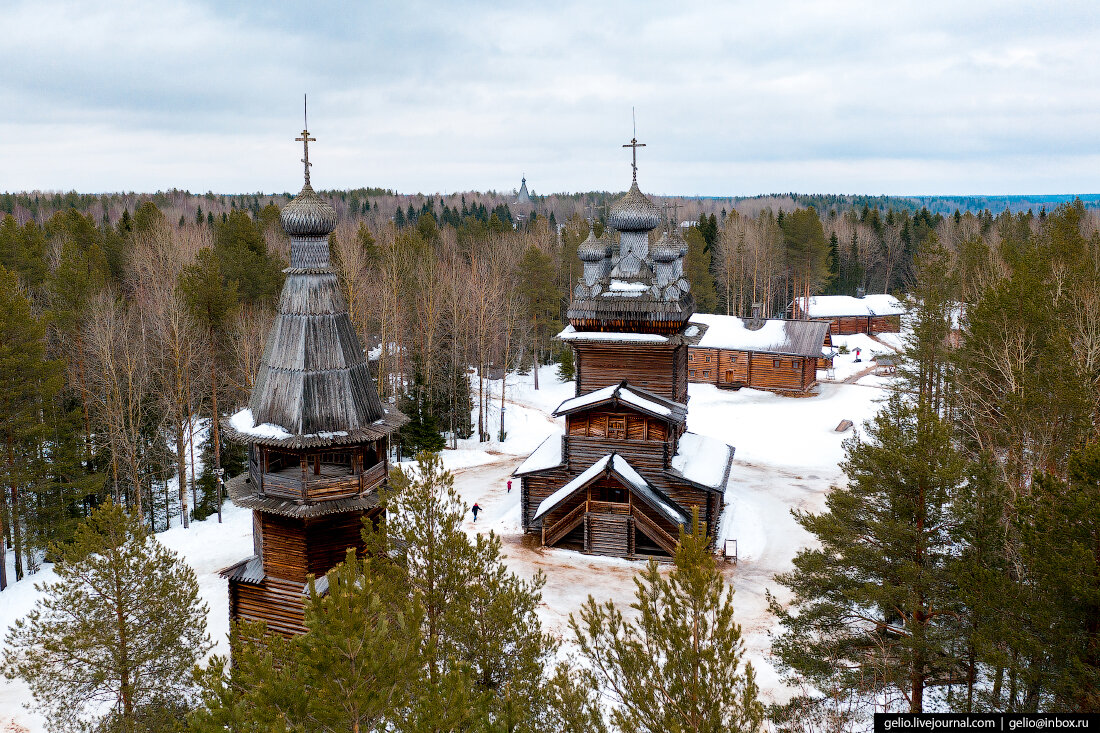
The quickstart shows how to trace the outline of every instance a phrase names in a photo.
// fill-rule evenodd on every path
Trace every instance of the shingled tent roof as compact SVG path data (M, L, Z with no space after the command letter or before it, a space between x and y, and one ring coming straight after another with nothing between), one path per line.
M521 187L514 203L517 205L524 205L528 206L531 205L531 201L528 190L526 186L526 180L524 176L521 181Z
M279 436L267 436L263 443L302 447L302 443L325 443L325 436L337 437L332 442L350 442L347 438L373 439L400 426L403 416L392 410L384 410L373 383L364 349L351 323L348 308L330 265L328 236L336 227L336 214L332 207L315 193L309 184L308 177L300 194L281 211L282 225L291 239L291 260L274 321L270 329L249 404L253 424L281 429ZM254 443L257 437L246 431L230 431L232 437Z

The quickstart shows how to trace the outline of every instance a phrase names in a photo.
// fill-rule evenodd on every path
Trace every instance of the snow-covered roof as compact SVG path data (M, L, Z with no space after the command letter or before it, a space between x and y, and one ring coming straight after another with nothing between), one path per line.
M603 388L563 401L554 412L552 416L557 417L596 405L612 401L622 402L640 411L658 418L675 421L680 423L686 420L687 406L630 385L626 381L621 383Z
M610 283L610 291L616 294L626 296L639 296L649 290L649 286L644 283L627 281L616 279L612 279Z
M230 416L230 426L239 433L250 436L262 438L286 439L293 437L291 433L281 426L269 423L255 425L251 408L245 408Z
M599 459L587 469L550 495L539 504L532 519L540 518L575 492L582 488L605 471L612 457L612 453Z
M559 466L563 464L562 445L562 435L554 434L544 440L513 473L514 477L545 470Z
M689 481L717 490L723 490L727 480L734 452L732 447L716 439L686 431L679 439L677 452L671 460L671 467Z
M227 435L231 440L296 449L301 449L334 444L346 444L373 440L388 435L407 422L407 417L389 406L384 406L382 418L352 431L319 432L303 434L292 433L282 426L271 423L256 424L251 408L242 409L230 416L223 424Z
M824 342L829 326L828 322L820 321L773 319L761 319L759 328L751 328L752 321L735 316L697 313L691 316L689 330L696 328L695 334L685 333L689 343L697 347L796 355L810 357L821 356Z
M582 489L605 472L609 471L622 481L626 487L675 524L685 524L688 520L687 515L678 507L654 488L631 466L627 460L617 454L613 453L600 458L587 469L541 502L532 518L537 520L573 494Z
M576 331L573 326L569 325L556 336L559 340L570 342L596 341L605 342L631 342L654 343L664 343L668 342L668 337L656 334L621 332L583 331Z
M826 318L848 316L882 316L899 315L906 312L905 305L891 294L872 294L859 298L848 296L813 296L808 299L804 298L797 299L798 306L810 317L819 317Z

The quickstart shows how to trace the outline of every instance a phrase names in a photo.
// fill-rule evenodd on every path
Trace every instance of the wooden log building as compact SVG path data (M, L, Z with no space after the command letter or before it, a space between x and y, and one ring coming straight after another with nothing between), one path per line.
M576 361L576 396L562 403L553 415L565 418L565 435L549 437L514 473L521 479L521 520L525 531L537 535L544 546L561 546L589 553L622 557L669 556L675 551L680 526L689 524L694 510L698 512L700 527L714 537L722 509L734 449L724 443L687 432L688 341L684 334L695 303L682 270L686 246L675 226L650 248L649 235L660 223L658 208L638 189L635 165L632 187L610 210L608 225L620 234L618 249L591 234L577 252L585 267L568 312L569 326L557 336L573 347Z
M685 333L688 344L688 379L693 382L708 383L724 388L748 387L778 392L807 392L817 383L817 370L832 360L831 340L828 321L817 321L753 318L708 314L694 314Z
M364 518L375 519L380 513L378 490L388 476L387 449L390 434L406 420L398 411L382 406L373 384L362 345L353 327L334 272L330 267L328 236L336 227L336 211L316 195L309 183L308 131L303 131L305 184L300 194L281 211L282 226L291 239L290 265L248 406L235 414L224 425L228 438L248 445L248 470L227 483L228 494L236 505L253 509L254 554L221 572L229 580L230 620L263 621L269 631L286 635L304 633L303 611L308 575L321 577L344 559L347 548L363 549L361 533Z
M888 294L866 295L861 291L855 296L814 296L796 299L792 306L792 314L794 319L821 319L830 322L830 334L843 335L862 333L893 333L901 331L901 317L906 311L904 304L893 296Z

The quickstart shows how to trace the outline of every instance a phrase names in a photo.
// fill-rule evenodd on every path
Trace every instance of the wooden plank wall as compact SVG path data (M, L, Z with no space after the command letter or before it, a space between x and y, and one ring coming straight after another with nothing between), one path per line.
M308 572L320 578L344 559L348 548L355 548L358 553L366 550L361 534L363 526L361 512L351 512L330 515L308 521L305 526L308 563Z
M630 553L629 533L631 526L630 518L626 515L589 513L587 517L587 551L594 554L616 557L625 557Z
M267 625L268 630L287 636L305 633L302 592L305 584L268 577L259 585L229 581L230 615L232 620L243 620L251 622L264 621Z
M899 314L892 316L876 316L871 319L871 332L876 333L891 333L900 332L901 328L901 318Z
M358 511L335 514L305 521L260 512L260 522L263 539L263 562L265 572L268 576L301 583L305 582L307 572L319 577L343 560L348 547L354 547L361 552L364 547L361 534L363 512Z
M264 539L263 554L264 571L268 576L301 583L305 583L307 568L307 554L305 540L304 523L299 520L263 512L260 516L262 534Z
M777 391L806 391L816 382L816 359L764 353L719 349L692 349L694 357L690 362L689 380L694 382L715 384L720 387L732 385L736 383L753 388ZM709 364L704 359L708 355L712 358ZM781 366L774 366L777 360Z
M621 344L575 343L574 348L577 355L577 395L626 381L630 384L662 396L682 402L686 402L687 392L686 379L687 347L682 345L674 347L656 344L625 345Z

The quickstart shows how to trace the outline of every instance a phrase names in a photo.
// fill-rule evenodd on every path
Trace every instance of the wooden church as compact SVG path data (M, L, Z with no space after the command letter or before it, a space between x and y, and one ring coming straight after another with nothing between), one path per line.
M248 471L228 481L227 490L234 504L253 510L254 554L221 572L229 580L230 620L264 621L270 631L287 635L304 633L303 610L307 573L320 578L343 559L348 548L362 548L362 519L373 519L381 512L378 491L388 476L387 452L389 437L406 419L380 402L370 375L363 347L353 327L330 262L328 237L337 225L335 210L310 188L308 152L309 133L303 129L305 184L298 196L281 211L281 224L291 240L290 264L248 406L231 417L224 429L228 438L248 445Z
M675 551L680 525L688 525L695 509L701 525L713 539L722 510L734 450L722 442L687 432L688 340L684 333L695 304L682 268L687 246L674 227L651 245L651 234L660 224L659 208L642 193L637 185L636 140L632 140L634 177L630 190L609 210L608 225L620 235L617 251L609 238L597 239L592 233L577 251L584 268L568 312L569 326L557 337L571 345L576 356L576 396L562 403L553 414L565 418L565 435L549 437L513 474L521 478L521 515L524 531L540 536L542 544L619 557L668 556Z

